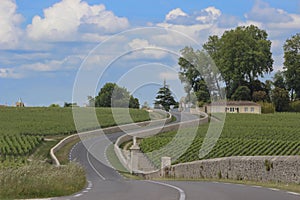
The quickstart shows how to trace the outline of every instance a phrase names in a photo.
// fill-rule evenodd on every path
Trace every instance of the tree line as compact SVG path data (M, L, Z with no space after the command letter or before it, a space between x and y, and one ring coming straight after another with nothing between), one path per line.
M191 47L186 47L181 50L181 56L178 62L180 66L179 78L185 85L185 89L188 95L188 100L197 102L200 106L211 101L211 99L219 99L226 98L230 100L249 100L249 101L270 103L274 104L276 111L283 111L296 110L297 104L300 112L300 105L299 101L300 95L300 35L299 33L286 40L283 47L284 51L284 64L283 71L278 71L273 78L273 80L262 80L266 74L270 74L273 70L273 62L271 48L271 42L268 38L267 32L253 25L248 26L240 26L232 30L225 31L222 36L212 35L204 45L202 50L195 50Z

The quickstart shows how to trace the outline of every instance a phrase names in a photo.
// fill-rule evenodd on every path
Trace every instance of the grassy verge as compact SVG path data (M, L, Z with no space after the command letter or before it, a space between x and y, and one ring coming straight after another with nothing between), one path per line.
M69 163L70 162L69 159L69 154L74 145L80 141L81 140L78 136L78 138L70 142L65 145L55 153L55 154L61 165L64 165Z
M124 178L128 179L139 180L141 180L141 178L137 176L133 175L129 172L128 171L120 162L116 154L115 155L114 146L112 143L107 149L106 154L109 161L113 168L114 167Z
M21 167L9 168L2 168L0 171L0 199L32 198L39 198L61 196L69 195L74 193L84 188L86 184L86 180L85 176L84 171L80 166L74 163L71 163L65 166L60 167L56 167L46 163L34 162L28 164Z
M50 163L52 162L50 154L50 149L57 144L60 140L64 138L64 136L57 136L53 137L49 137L45 138L43 142L35 151L31 156L30 154L29 160L36 161L44 161Z
M241 180L222 179L193 179L169 178L160 178L154 180L160 180L160 181L164 180L171 181L194 181L213 182L217 182L226 183L239 184L255 186L259 186L267 188L274 188L282 190L289 191L293 192L300 193L300 185L298 184L286 184L282 183L264 182L249 181Z

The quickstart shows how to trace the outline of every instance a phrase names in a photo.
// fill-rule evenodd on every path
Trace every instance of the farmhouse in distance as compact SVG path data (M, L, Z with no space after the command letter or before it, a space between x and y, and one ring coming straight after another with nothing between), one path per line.
M254 102L248 101L229 101L225 102L213 102L212 104L208 104L204 106L204 111L209 114L210 113L225 113L223 112L230 113L244 113L261 114L261 105Z

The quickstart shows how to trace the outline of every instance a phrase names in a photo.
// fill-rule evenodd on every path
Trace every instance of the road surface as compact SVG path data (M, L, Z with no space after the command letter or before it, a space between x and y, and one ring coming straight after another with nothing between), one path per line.
M111 168L106 156L106 150L108 146L124 133L121 132L113 134L100 136L96 138L84 140L76 144L70 153L70 159L78 162L86 169L88 184L86 188L78 193L67 197L56 198L56 199L89 200L300 200L300 196L297 194L270 188L223 183L212 182L180 181L163 181L159 182L153 181L126 180L115 170Z

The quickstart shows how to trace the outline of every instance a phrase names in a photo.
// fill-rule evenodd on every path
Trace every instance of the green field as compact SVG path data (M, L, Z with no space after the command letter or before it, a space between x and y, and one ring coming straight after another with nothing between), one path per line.
M206 159L233 156L244 156L267 155L300 155L300 113L277 113L275 114L265 114L261 115L245 114L227 114L225 124L221 136L211 152L201 159ZM159 167L161 156L168 156L169 152L160 150L164 146L172 140L176 134L176 132L170 132L147 138L142 140L140 146L142 151L146 152L150 159ZM204 125L199 127L197 134L188 150L176 160L171 160L175 163L189 162L192 161L199 160L199 151L209 125ZM181 139L180 143L183 145L188 138L185 137L175 136ZM176 151L176 147L168 151L173 151ZM184 131L189 132L190 128ZM150 153L155 150L159 150L152 153Z
M72 194L84 188L86 184L84 169L77 164L64 162L67 165L59 167L50 164L51 160L49 156L50 149L63 138L69 135L77 132L74 124L72 108L26 108L0 107L0 199L30 198L60 196L64 196ZM151 119L149 113L143 110L129 109L130 117L128 117L127 109L116 109L118 119L116 123L110 108L96 108L97 121L90 120L91 112L91 108L78 108L77 111L80 111L81 127L80 131L99 128L103 128L127 123L145 121Z
M41 108L43 107L35 108L21 108L5 107L0 109L0 161L3 161L7 159L13 160L12 157L21 157L30 155L31 153L43 143L45 137L49 137L57 135L69 135L77 132L75 127L71 108ZM117 124L122 124L131 123L131 119L126 115L127 109L117 109L118 117L118 123L115 122L110 108L96 108L97 119L99 123L94 123L86 117L90 114L91 108L79 108L83 116L82 118L84 126L82 126L82 130L96 129L102 127L102 128L114 126ZM150 120L148 112L141 110L131 109L130 114L134 122Z
M7 107L5 108L0 108L0 135L15 134L45 135L56 134L68 134L76 132L71 108L41 108L43 107L35 108L19 108ZM99 123L102 128L108 127L116 125L116 123L114 119L110 108L96 108L96 112ZM149 120L149 115L146 111L134 109L130 109L130 113L132 118L134 122L138 122L142 121ZM121 124L131 123L131 119L128 119L126 113L127 109L121 109L121 108L117 110L119 115L118 118L122 118ZM88 124L85 128L97 128L100 126L97 124ZM79 108L84 113L90 113L91 108Z

